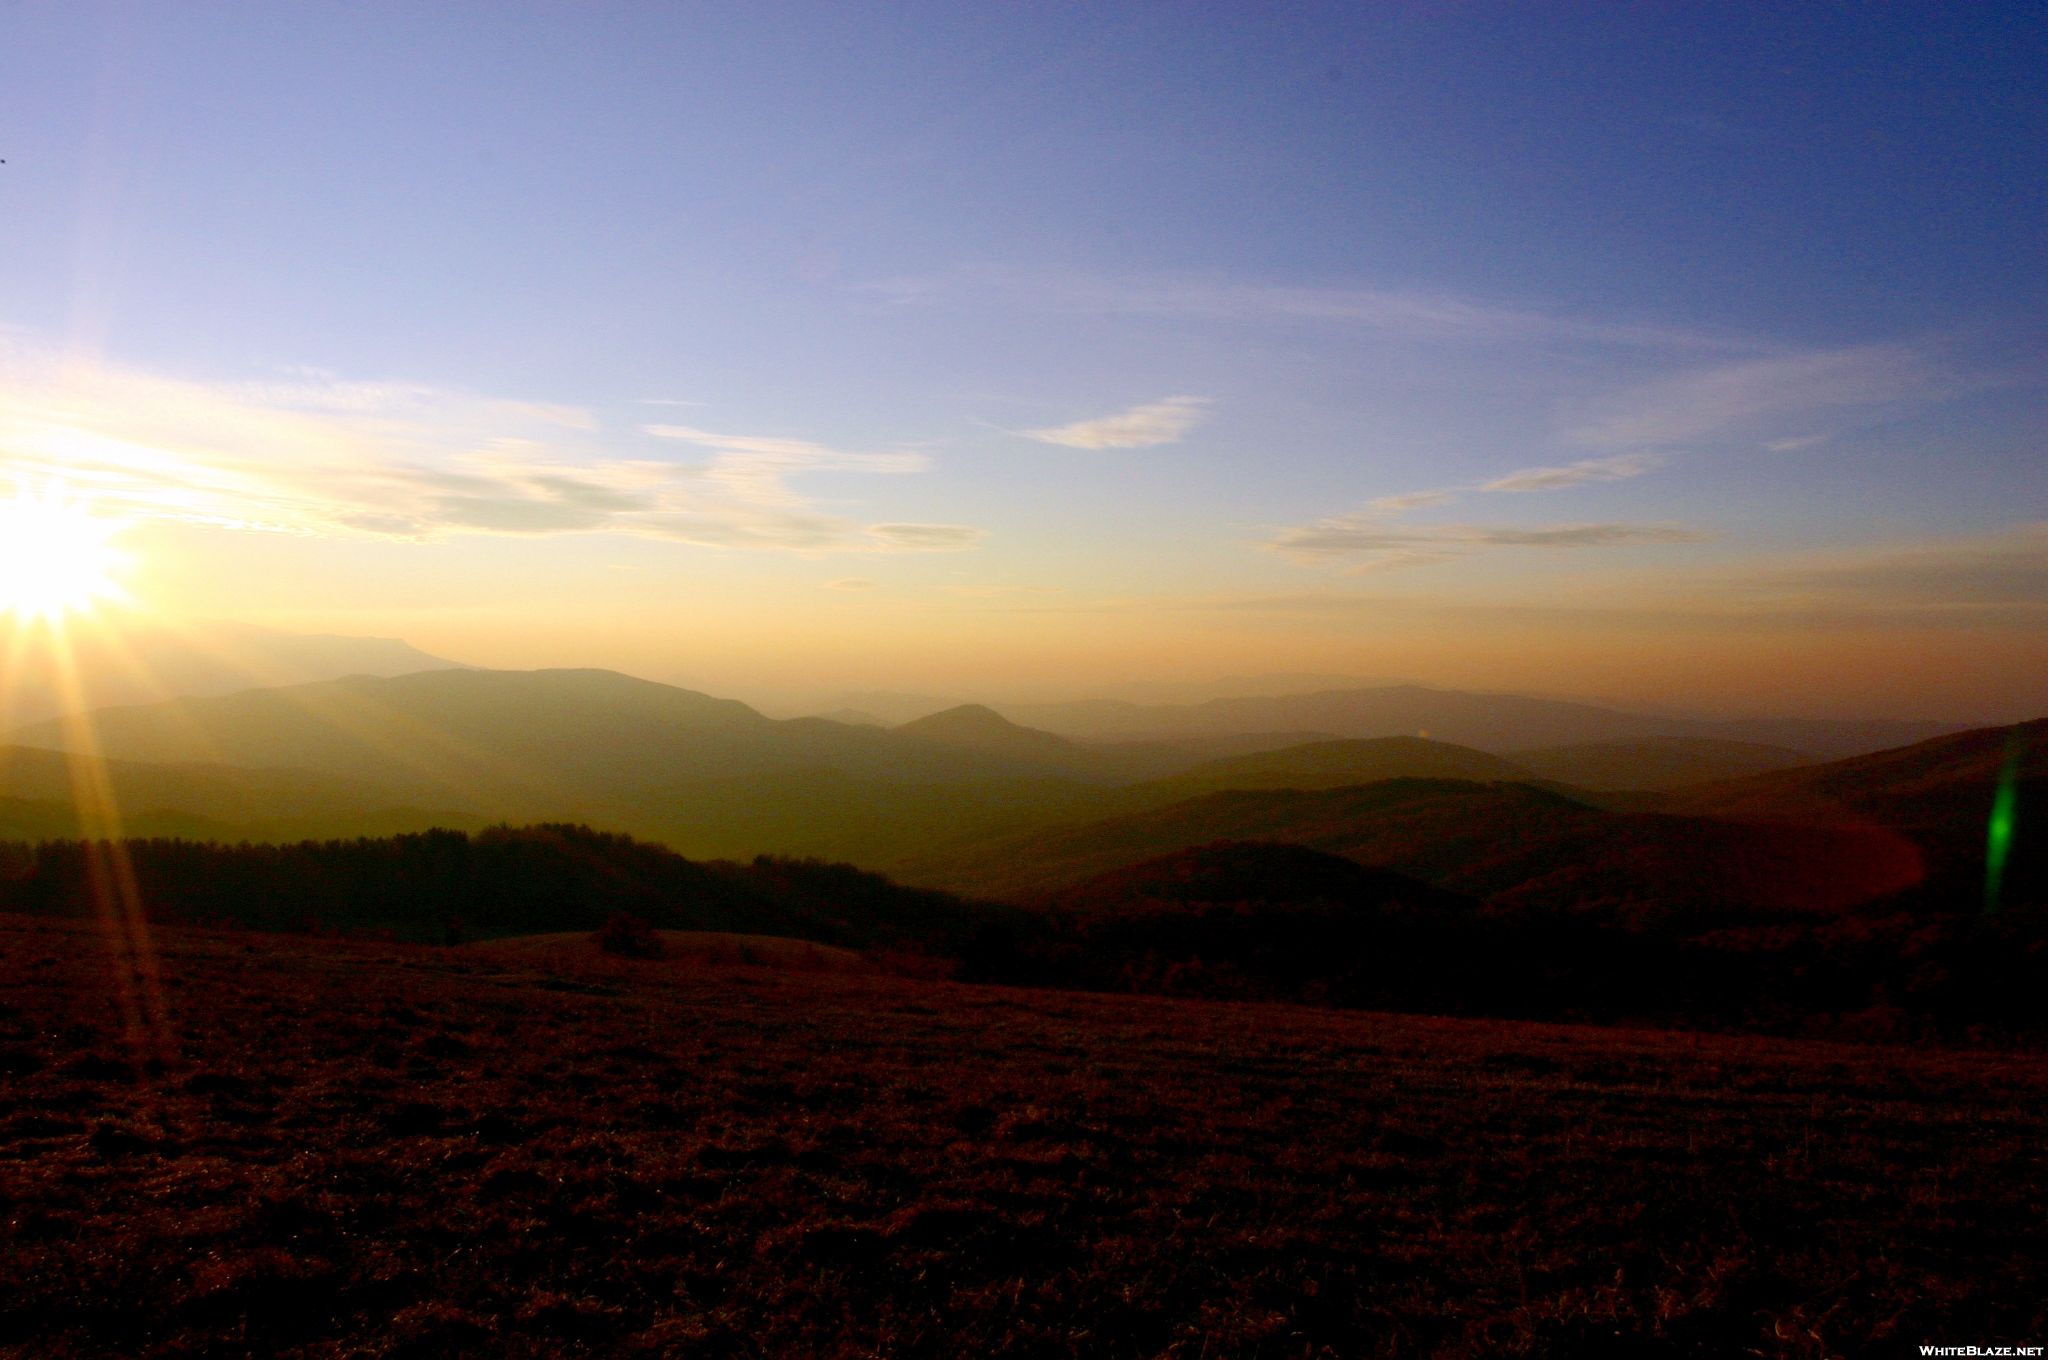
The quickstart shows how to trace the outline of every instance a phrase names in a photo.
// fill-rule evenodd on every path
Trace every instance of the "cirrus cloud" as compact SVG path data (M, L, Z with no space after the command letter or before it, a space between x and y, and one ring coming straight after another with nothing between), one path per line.
M1888 412L1941 402L1996 384L1992 378L1959 376L1919 349L1904 344L1873 344L1830 350L1794 352L1669 373L1593 402L1562 437L1588 450L1620 446L1663 447L1694 440L1746 436L1769 440L1776 451L1788 451L1829 437L1812 431L1813 422L1830 416L1866 423ZM1778 434L1788 421L1808 427L1794 437Z
M1174 442L1205 417L1209 399L1190 396L1178 396L1135 407L1116 415L1081 421L1058 427L1020 431L1024 436L1043 442L1088 449L1149 447Z
M1658 466L1659 460L1649 455L1634 454L1607 458L1584 460L1560 467L1546 467L1523 470L1480 485L1479 490L1491 492L1524 492L1558 490L1590 482L1621 480L1640 475Z
M1389 524L1381 517L1369 513L1329 517L1314 524L1284 529L1265 546L1300 563L1321 565L1333 559L1371 554L1404 566L1490 548L1515 547L1566 549L1702 542L1706 535L1677 525L1600 522L1525 527L1469 524L1406 526Z
M973 547L987 532L972 526L949 524L911 523L886 523L867 526L865 532L892 551L958 551Z

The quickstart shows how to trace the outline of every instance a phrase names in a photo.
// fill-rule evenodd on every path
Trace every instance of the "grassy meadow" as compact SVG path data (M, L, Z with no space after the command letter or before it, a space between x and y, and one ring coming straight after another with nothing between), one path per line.
M2048 1263L2038 1243L2048 1190L2039 1132L2048 1110L2048 1071L2037 1057L976 986L841 967L817 949L752 950L731 939L645 961L610 956L573 937L442 947L159 926L151 963L119 952L87 921L15 916L1 920L0 1193L11 1288L0 1292L0 1353L9 1357L162 1356L1298 1357L1897 1356L1925 1341L2024 1344L2048 1331Z

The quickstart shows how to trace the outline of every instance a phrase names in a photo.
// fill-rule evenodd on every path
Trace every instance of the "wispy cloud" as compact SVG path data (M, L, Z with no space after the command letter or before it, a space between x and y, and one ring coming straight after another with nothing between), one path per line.
M1765 446L1771 453L1789 453L1828 442L1834 437L1828 433L1779 439L1766 442Z
M928 459L916 452L849 453L808 441L780 437L728 434L675 425L648 425L641 428L649 435L686 442L717 451L718 457L701 472L705 479L722 485L738 498L764 505L804 503L787 485L787 477L807 471L848 471L882 474L901 474L920 471L928 466Z
M56 479L111 511L139 517L308 535L433 539L462 534L622 533L708 546L773 548L805 552L949 550L973 543L982 531L960 525L864 525L822 510L789 480L817 470L901 475L926 466L920 455L849 453L807 441L666 427L649 430L711 451L697 463L631 455L588 411L407 384L347 383L321 375L287 384L204 385L58 361L23 344L0 354L0 481L29 485Z
M1816 414L1876 410L1948 399L1981 388L1985 382L1958 377L1914 348L1903 345L1870 345L1843 349L1782 355L1684 371L1656 379L1595 401L1563 434L1568 441L1589 448L1611 447L1656 448L1712 436L1752 433L1759 438L1772 437L1785 422L1796 420L1811 430ZM1802 436L1802 442L1817 442L1822 436ZM1801 444L1787 440L1787 449Z
M974 266L935 276L877 281L863 290L898 306L928 306L996 299L1022 308L1098 315L1327 323L1414 340L1465 343L1568 342L1637 348L1758 353L1774 348L1748 339L1602 318L1582 318L1420 290L1391 290L1357 287L1279 287L1200 277L1158 275L1114 278L1073 274L1031 274Z
M1514 493L1559 490L1590 482L1622 480L1640 475L1658 466L1660 461L1651 455L1634 454L1614 457L1579 461L1566 466L1537 468L1520 471L1480 485L1480 491Z
M826 588L841 591L860 591L877 588L879 582L863 577L848 577L831 580L825 583Z
M1175 442L1206 416L1207 398L1179 396L1132 408L1117 415L1085 420L1059 427L1020 431L1027 437L1044 442L1085 449L1138 448Z
M1460 488L1423 491L1382 497L1369 502L1369 510L1383 514L1394 514L1409 510L1456 502Z
M1311 525L1283 529L1267 546L1294 561L1316 565L1364 554L1382 555L1385 564L1409 565L1483 549L1507 547L1568 549L1696 542L1706 535L1676 525L1603 522L1528 527L1468 524L1417 526L1394 525L1373 514L1332 516Z
M1567 465L1526 469L1478 484L1389 495L1371 500L1360 514L1340 518L1377 523L1387 517L1413 510L1457 502L1464 493L1521 493L1562 490L1588 483L1622 480L1638 476L1661 466L1664 459L1650 454L1635 454L1584 460Z
M919 523L887 523L867 526L865 533L892 549L907 551L958 551L971 547L985 536L986 530L964 525Z
M1678 525L1599 522L1525 526L1472 524L1406 525L1393 522L1402 512L1454 502L1462 492L1519 493L1561 490L1591 482L1612 481L1637 476L1658 465L1658 460L1644 454L1581 461L1567 466L1526 469L1471 487L1449 488L1382 497L1369 502L1363 511L1327 517L1308 525L1284 528L1263 546L1305 566L1351 560L1350 575L1413 567L1496 548L1572 549L1695 542L1707 535Z

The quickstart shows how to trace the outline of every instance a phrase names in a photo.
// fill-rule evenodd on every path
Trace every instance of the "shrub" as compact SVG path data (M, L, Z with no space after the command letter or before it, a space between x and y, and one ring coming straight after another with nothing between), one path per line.
M590 938L606 952L632 958L651 958L660 956L664 950L664 941L646 920L623 913L614 913L601 930L594 932Z

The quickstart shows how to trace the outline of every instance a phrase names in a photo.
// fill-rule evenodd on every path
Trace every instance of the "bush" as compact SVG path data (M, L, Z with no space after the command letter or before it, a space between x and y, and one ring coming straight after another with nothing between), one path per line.
M589 938L606 952L632 958L651 958L660 956L664 950L664 941L646 920L623 913L614 913L604 927Z

